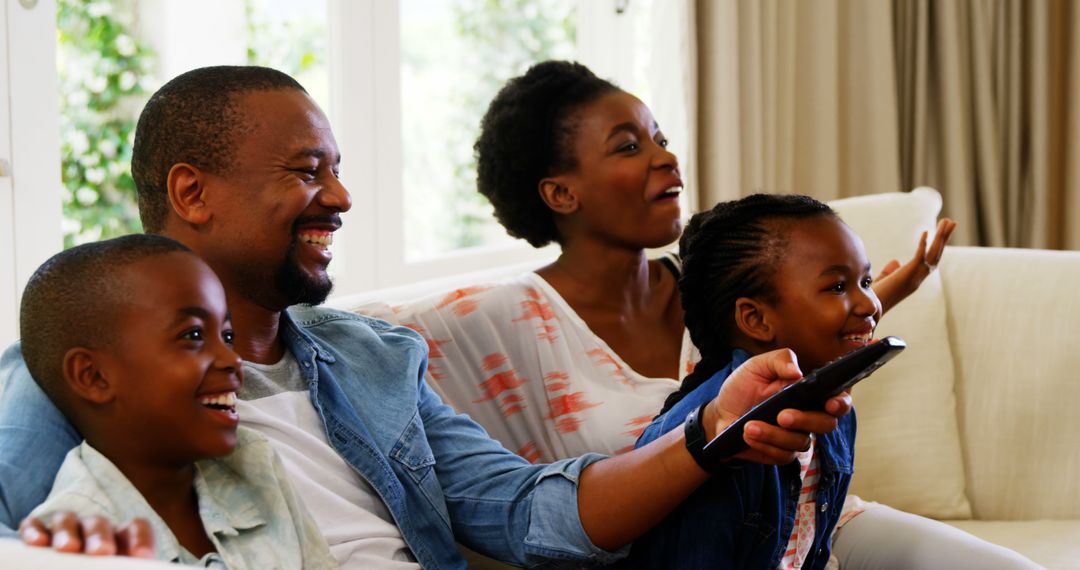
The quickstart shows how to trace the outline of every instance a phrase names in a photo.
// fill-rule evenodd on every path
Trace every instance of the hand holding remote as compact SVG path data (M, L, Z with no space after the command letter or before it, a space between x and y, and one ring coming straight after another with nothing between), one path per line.
M704 446L702 458L709 462L719 462L738 453L747 447L743 434L746 423L755 420L777 425L777 414L786 409L795 409L807 411L822 410L825 403L832 397L846 390L869 375L905 348L904 340L894 337L887 337L852 352L816 370L801 380L786 387L745 413Z

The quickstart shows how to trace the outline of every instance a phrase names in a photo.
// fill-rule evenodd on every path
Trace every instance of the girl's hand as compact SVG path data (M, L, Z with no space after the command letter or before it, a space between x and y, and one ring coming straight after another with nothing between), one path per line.
M941 259L946 245L956 227L956 222L946 217L939 221L933 242L927 250L927 233L923 232L918 243L915 254L908 262L901 266L895 259L886 264L873 284L873 289L882 304L882 313L886 312L915 291L937 266Z

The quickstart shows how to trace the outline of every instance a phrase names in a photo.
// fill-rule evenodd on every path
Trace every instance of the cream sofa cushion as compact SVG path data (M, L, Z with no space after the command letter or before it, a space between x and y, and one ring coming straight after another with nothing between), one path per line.
M943 270L951 318L964 326L952 326L954 350L957 358L957 392L962 403L958 414L967 471L967 488L976 519L995 520L1045 518L1080 519L1080 428L1075 421L1077 404L1080 400L1080 346L1075 341L1080 321L1080 299L1071 288L1080 281L1080 252L983 248L956 248L957 255ZM1072 544L1080 544L1080 532L1073 535Z
M989 521L969 520L967 521L946 521L948 524L988 541L1019 552L1033 561L1047 568L1054 569L1073 569L1080 568L1080 549L1076 546L1080 538L1080 520Z
M879 326L876 336L896 335L908 341L908 349L869 379L859 384L853 392L858 418L855 473L850 491L867 500L874 500L908 512L941 519L970 519L971 509L965 494L965 475L958 430L954 381L954 366L946 320L946 306L940 272L928 277L917 292L888 313ZM908 193L890 193L839 200L829 203L862 238L876 274L889 259L909 260L922 230L933 232L941 205L940 195L930 188L920 188Z

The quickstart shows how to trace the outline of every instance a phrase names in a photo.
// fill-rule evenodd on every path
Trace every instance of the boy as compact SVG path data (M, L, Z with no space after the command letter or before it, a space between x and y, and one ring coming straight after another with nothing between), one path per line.
M232 332L223 287L211 269L186 247L167 238L151 235L135 235L79 246L56 255L36 270L25 290L20 313L23 352L29 369L44 391L82 433L85 441L67 455L48 499L31 516L71 510L81 516L102 515L117 521L146 517L153 528L159 559L202 566L223 565L232 568L321 568L334 566L326 543L285 478L283 468L264 437L238 426L235 395L242 383L241 360L232 348Z

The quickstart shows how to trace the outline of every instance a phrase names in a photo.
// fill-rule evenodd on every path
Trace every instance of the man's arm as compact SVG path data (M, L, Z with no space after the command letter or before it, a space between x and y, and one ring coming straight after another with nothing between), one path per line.
M616 457L603 459L594 454L546 465L531 465L494 442L475 422L454 413L421 381L420 406L425 434L436 459L435 465L456 538L470 548L508 562L525 565L553 558L609 564L621 555L615 552L652 527L708 478L686 450L682 429L676 429L647 446ZM753 358L731 375L717 400L706 409L707 435L711 437L753 405L801 376L789 350ZM806 448L809 432L828 432L836 427L836 418L850 411L850 397L846 395L831 400L827 407L830 413L786 410L780 414L783 428L755 421L747 425L748 450L736 457L773 464L786 464L793 460L796 452Z
M592 464L582 472L578 490L578 504L583 528L595 545L607 549L617 548L635 539L660 521L710 476L697 464L686 449L683 429L674 429L648 444L631 452ZM802 376L790 350L779 350L752 358L734 371L724 384L718 396L706 407L704 424L709 440L759 402ZM828 433L836 428L838 418L851 410L850 395L844 394L827 401L825 412L782 411L778 417L780 427L759 421L748 423L743 434L749 448L734 457L756 462L781 465L794 461L796 452L808 449L808 433Z
M22 357L19 343L14 343L0 357L0 482L0 524L10 531L17 528L20 522L35 507L44 501L51 489L53 480L68 451L80 444L81 436L47 397L29 374Z

